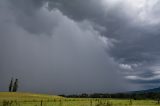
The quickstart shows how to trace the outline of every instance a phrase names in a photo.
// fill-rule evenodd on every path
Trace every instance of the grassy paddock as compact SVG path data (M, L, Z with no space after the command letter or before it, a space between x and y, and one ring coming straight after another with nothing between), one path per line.
M158 103L157 105L157 101L149 100L130 100L124 99L126 100L118 99L113 99L93 98L85 98L87 99L81 98L65 98L58 96L45 95L41 94L23 93L14 93L2 92L4 93L0 93L0 106L160 106Z

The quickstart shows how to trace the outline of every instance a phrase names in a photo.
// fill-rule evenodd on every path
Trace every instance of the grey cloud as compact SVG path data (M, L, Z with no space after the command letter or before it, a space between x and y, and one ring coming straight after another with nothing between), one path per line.
M52 30L57 23L59 17L54 17L56 19L50 19L53 18L52 15L54 15L54 12L53 14L51 13L47 10L41 7L44 6L46 4L46 0L38 0L40 1L34 0L9 0L9 6L12 10L10 11L14 12L11 14L14 14L16 24L17 24L25 30L29 31L30 33L39 35L46 34L51 36Z
M55 8L57 8L61 10L64 14L73 19L77 21L79 21L88 20L97 24L104 27L107 30L103 32L100 32L106 36L110 37L114 37L115 36L114 33L118 30L126 26L129 21L130 21L126 15L128 15L124 12L123 3L121 7L121 3L118 4L112 8L109 3L104 6L103 0L98 1L96 0L85 0L85 3L84 1L76 0L65 1L61 0L49 0L48 4L50 9ZM123 27L120 26L124 25L123 26Z
M0 23L0 34L1 32L0 41L1 43L0 48L2 52L0 54L1 62L0 75L1 79L0 84L2 87L0 90L6 90L8 86L9 81L11 77L15 77L19 78L20 83L19 87L20 91L40 92L51 93L69 93L92 92L113 92L124 91L132 88L129 83L125 80L119 71L120 70L118 63L111 57L106 52L104 45L107 45L98 38L102 35L96 30L95 30L90 22L77 22L71 19L64 15L57 9L48 11L44 5L36 7L36 2L34 5L33 1L29 1L19 2L19 4L16 4L17 0L13 3L9 1L7 2L2 0L1 3L3 2L3 9L0 10L1 16ZM27 5L31 6L31 8L23 7L23 2ZM14 7L16 8L12 10L8 8ZM22 8L22 10L17 10ZM48 36L48 31L50 36Z
M139 10L132 11L131 7L126 6L125 3L127 1L121 1L121 0L116 4L112 6L109 2L106 2L106 6L104 9L104 5L101 4L103 0L99 1L91 0L86 0L85 2L77 0L76 0L69 2L58 1L54 0L54 1L50 0L49 5L50 3L50 7L55 8L59 8L63 13L72 18L76 20L84 20L89 19L87 20L92 21L99 25L103 26L106 30L102 34L110 38L113 38L119 41L119 43L115 44L115 48L111 50L111 55L117 59L121 59L122 58L126 60L126 62L136 62L151 61L155 59L155 58L152 53L153 50L148 50L150 49L159 50L157 44L159 41L157 38L159 34L159 26L157 25L147 25L147 24L144 26L141 22L137 23L138 22L132 22L135 20L139 20L139 14L145 12L142 8L139 12ZM159 10L157 1L155 0L155 3L151 3L154 1L146 1L146 3L154 4L153 6L153 10L150 10L150 5L145 4L147 5L143 8L147 11L145 14L149 13L148 14L149 16L145 18L150 18L151 13L154 17L155 13L152 11L157 11ZM159 18L155 16L154 19L151 15L152 20ZM146 23L150 23L149 20ZM144 54L149 54L149 57L148 55ZM83 8L80 7L83 6Z
M71 0L67 1L61 0L12 0L3 1L4 12L1 9L2 17L0 20L1 24L1 38L3 39L1 42L2 46L0 47L3 52L1 53L3 70L8 66L12 67L6 70L14 69L13 73L15 72L20 73L26 79L29 74L27 73L33 73L32 77L36 76L37 70L44 75L49 76L47 80L52 80L57 88L53 90L58 92L68 90L65 92L71 92L70 86L73 86L72 91L89 91L89 89L94 88L93 91L105 91L106 87L108 91L116 86L112 84L112 79L110 76L114 75L123 80L124 75L120 75L117 73L123 73L124 70L120 69L119 64L127 64L131 66L137 63L137 67L133 67L132 71L128 70L126 76L138 76L141 78L150 78L155 76L150 67L160 63L159 60L159 25L159 3L157 0L151 1L144 1L149 4L140 7L134 8L128 4L132 1L124 0L120 0L116 3L108 3L113 1L106 0L106 4L102 2L105 0L96 1L98 0L87 0L83 1L79 0ZM152 80L143 81L142 79L136 79L136 84L144 82L144 87L151 82L157 82ZM104 42L99 39L99 37L106 38L107 44L111 43L112 46L105 45ZM47 83L44 76L42 83L47 86L51 86L51 83ZM90 88L82 86L92 82L97 83L90 86ZM57 77L52 78L52 73L56 76L60 76L57 81ZM27 81L23 86L28 86L30 81ZM47 75L43 70L48 70L46 73L50 73ZM66 81L59 82L62 78ZM136 0L132 4L136 6ZM73 78L76 77L77 84ZM96 87L101 85L102 89ZM15 70L25 70L23 72ZM88 81L88 76L92 77ZM108 88L109 84L113 87ZM7 73L2 71L3 75ZM106 80L108 84L105 87ZM33 81L37 82L38 78ZM37 88L38 84L33 87ZM8 19L4 19L7 15ZM8 78L11 74L7 74ZM73 87L77 85L77 89ZM26 72L27 69L31 71ZM52 91L51 89L45 91ZM8 65L5 64L9 61ZM17 64L20 63L21 67ZM11 35L12 39L9 39ZM18 41L20 43L14 43ZM14 47L10 47L11 44ZM25 77L23 73L26 73ZM81 77L85 77L82 80ZM134 81L131 78L130 81ZM43 88L39 91L43 91ZM5 13L10 13L10 15ZM86 73L85 75L81 73ZM20 69L16 68L20 67ZM107 77L107 79L103 79Z
M96 19L95 16L97 17L99 14L100 18L103 13L103 8L101 6L99 1L95 0L86 0L85 2L78 0L71 0L68 2L69 1L57 0L48 0L49 2L49 9L55 8L59 8L63 13L72 18L78 20L88 19L92 19L92 20Z
M134 83L145 84L143 85L148 84L150 85L151 84L155 85L154 84L160 85L159 84L160 80L159 82L160 78L159 76L146 77L148 78L136 76L135 77L133 76L129 76L126 78L131 79L130 81Z
M153 64L159 64L159 55L160 49L158 45L159 45L159 15L158 11L160 10L159 5L159 1L155 0L145 1L145 5L139 8L137 7L133 8L129 3L131 2L134 6L137 1L133 1L133 2L125 0L124 1L120 0L115 4L114 5L109 3L110 2L106 2L105 6L98 1L90 0L86 0L85 2L77 0L75 1L70 2L56 1L50 1L50 7L57 8L58 8L65 14L75 20L78 21L88 20L97 24L100 26L104 27L105 30L101 31L100 30L101 34L109 38L115 39L118 42L114 42L114 46L109 51L109 55L113 57L118 63L123 64L141 64L141 65L135 68L133 68L134 72L133 70L131 73L129 69L127 73L131 75L135 75L143 78L148 78L151 80L144 81L140 79L136 79L136 83L140 83L145 82L146 84L151 82L158 83L157 80L152 80L148 77L154 77L154 75L150 69L149 68L153 66L155 65ZM146 87L145 83L144 86ZM83 6L83 8L80 7Z

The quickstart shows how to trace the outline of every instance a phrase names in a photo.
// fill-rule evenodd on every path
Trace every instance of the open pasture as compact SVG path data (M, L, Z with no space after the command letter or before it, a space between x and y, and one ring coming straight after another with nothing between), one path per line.
M23 93L14 93L2 92L4 93L0 93L0 106L160 106L158 103L157 105L157 101L151 100L134 100L124 99L126 100L118 99L114 99L96 98L66 98L58 96L54 96L41 94Z

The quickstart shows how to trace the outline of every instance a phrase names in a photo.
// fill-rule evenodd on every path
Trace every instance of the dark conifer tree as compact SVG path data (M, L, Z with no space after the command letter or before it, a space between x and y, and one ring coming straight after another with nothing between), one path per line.
M13 83L13 79L12 77L9 85L9 92L12 92Z
M18 88L18 79L16 79L14 83L13 90L11 91L16 92L17 92Z

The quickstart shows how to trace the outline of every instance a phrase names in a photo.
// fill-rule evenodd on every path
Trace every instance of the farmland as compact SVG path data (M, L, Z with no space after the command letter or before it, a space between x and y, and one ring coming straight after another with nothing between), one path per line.
M108 99L102 98L66 98L58 96L41 94L23 93L15 93L1 92L0 95L0 106L160 106L158 103L157 105L157 101L151 100L138 100L120 99L116 99L106 98Z

